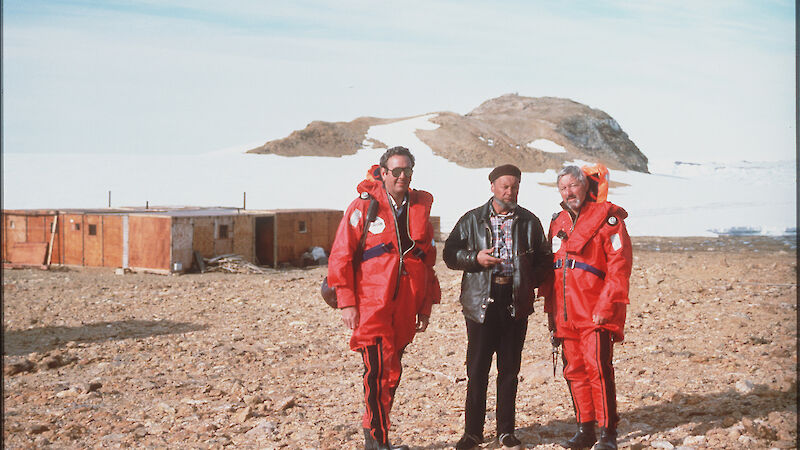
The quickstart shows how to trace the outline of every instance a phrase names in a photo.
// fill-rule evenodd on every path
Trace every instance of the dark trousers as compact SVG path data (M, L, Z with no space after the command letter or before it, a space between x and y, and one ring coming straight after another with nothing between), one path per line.
M491 297L496 300L488 305L483 325L467 319L466 324L468 341L466 363L468 381L465 411L465 432L477 436L483 436L489 371L491 366L493 355L497 353L497 405L496 409L497 433L513 433L515 428L515 403L522 352L527 329L527 318L513 320L507 307L511 302L512 285L493 285Z

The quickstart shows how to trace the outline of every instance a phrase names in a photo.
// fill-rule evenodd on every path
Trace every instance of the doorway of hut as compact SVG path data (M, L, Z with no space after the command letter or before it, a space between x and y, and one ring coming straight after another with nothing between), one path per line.
M255 230L256 256L260 265L274 267L275 263L275 216L270 216L266 217L256 217Z

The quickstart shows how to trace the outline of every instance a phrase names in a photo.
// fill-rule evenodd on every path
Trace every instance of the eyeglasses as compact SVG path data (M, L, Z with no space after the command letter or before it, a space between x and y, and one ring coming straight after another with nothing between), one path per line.
M394 177L399 177L401 173L405 173L406 177L411 177L413 170L411 167L398 167L391 169L387 169L387 171L391 173Z

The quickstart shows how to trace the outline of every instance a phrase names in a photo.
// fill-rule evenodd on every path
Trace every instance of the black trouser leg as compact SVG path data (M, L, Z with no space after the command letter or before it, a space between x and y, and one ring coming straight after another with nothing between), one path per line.
M495 347L494 337L486 323L482 324L467 319L466 324L468 340L466 360L467 376L467 389L465 409L465 432L482 438L485 420L486 402L489 372ZM486 320L490 319L488 310Z
M498 435L504 433L513 433L515 428L515 406L518 383L518 376L521 364L521 354L524 344L527 328L527 319L514 320L507 311L500 311L502 326L497 331L499 335L497 351L497 366L498 370L497 381L497 429Z
M468 340L467 355L467 394L465 412L465 432L482 438L485 421L486 401L489 371L494 353L497 353L498 376L497 381L497 425L498 433L513 433L515 425L515 402L521 358L527 327L527 320L513 320L507 307L511 302L511 284L501 286L493 285L491 294L495 301L488 305L483 325L466 319Z

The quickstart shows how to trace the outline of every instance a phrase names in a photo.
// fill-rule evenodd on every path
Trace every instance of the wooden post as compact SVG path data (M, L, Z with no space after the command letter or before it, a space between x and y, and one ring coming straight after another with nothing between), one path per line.
M51 264L52 252L57 225L58 219L58 213L56 213L54 220L51 224L51 233L46 262L46 266L49 266Z
M242 209L245 210L246 210L246 192L243 192L243 205Z
M111 192L109 189L108 194L108 208L111 208Z

